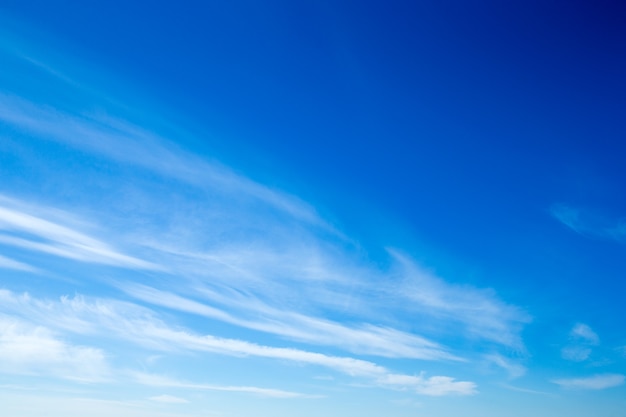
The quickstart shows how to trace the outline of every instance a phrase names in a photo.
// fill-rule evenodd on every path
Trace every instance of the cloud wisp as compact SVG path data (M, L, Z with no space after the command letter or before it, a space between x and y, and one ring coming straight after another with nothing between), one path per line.
M18 269L36 268L55 274L75 274L69 261L89 264L91 273L66 277L81 281L87 294L94 288L123 293L134 302L100 298L64 297L58 301L19 296L9 291L0 291L4 311L57 331L128 342L152 352L199 352L251 358L263 358L317 366L388 388L409 390L426 395L469 394L477 393L475 383L445 376L403 375L360 355L374 356L386 360L405 358L451 364L468 364L486 350L498 355L495 364L514 373L520 373L499 351L525 352L520 332L531 319L524 311L499 299L495 291L446 281L395 249L373 260L367 249L321 217L315 207L291 193L278 190L240 174L203 152L193 152L194 138L168 139L158 129L113 116L125 111L102 109L102 103L75 103L85 94L79 91L73 99L50 97L46 102L0 93L0 118L4 134L15 147L15 157L23 166L42 168L33 175L50 185L3 186L0 192L14 197L0 197L0 246L12 249L11 257L0 258L0 267ZM232 326L239 336L264 332L270 341L278 339L284 348L211 333L166 324L164 312L180 316L190 314ZM24 151L18 142L25 140L56 155L54 160ZM461 338L477 346L476 352L457 352L452 345ZM40 263L23 264L13 259L13 252L19 255L39 254ZM46 271L48 256L68 261L57 271ZM33 63L54 75L54 69L35 59ZM112 273L100 273L102 266L118 267ZM65 168L66 161L75 163L72 169ZM69 84L68 89L78 89L80 84Z
M13 127L44 140L51 140L112 159L122 164L127 164L149 170L169 178L174 178L201 187L210 187L226 193L236 191L238 195L260 200L278 210L299 220L325 228L330 228L317 214L312 207L293 196L277 191L239 175L215 161L210 162L184 150L171 142L125 121L102 115L81 115L66 113L50 107L38 105L23 99L0 93L0 120Z
M161 394L163 395L153 396L148 398L149 400L162 403L173 404L182 404L189 403L189 401L183 398L166 394Z
M578 378L565 378L552 380L552 382L566 389L581 390L601 390L616 387L624 384L625 376L621 374L599 374L588 377Z
M137 269L146 269L157 270L161 268L155 264L130 256L123 254L101 241L64 225L28 213L28 207L23 203L0 195L0 245L10 246L52 255L83 262L104 264ZM33 267L14 262L8 264L19 269L33 270ZM63 213L56 210L56 217L62 214L67 218L72 217L67 213Z
M127 293L137 299L157 305L223 321L239 326L283 336L290 339L320 345L335 345L339 342L344 349L357 353L368 354L389 357L403 357L428 360L462 360L447 351L443 346L424 338L390 328L364 324L359 327L351 327L335 322L292 312L280 311L257 301L252 309L256 319L237 317L204 303L142 285L123 284L122 288ZM242 308L245 303L245 298L238 307Z
M563 204L555 204L550 209L551 215L560 222L571 230L579 234L587 237L614 241L620 243L626 243L626 218L620 218L616 219L601 215L592 211L574 207Z
M133 380L142 385L166 388L179 388L188 390L203 391L212 391L235 392L248 393L264 397L277 398L317 398L314 396L288 391L248 386L224 386L205 384L201 384L175 380L164 376L144 373L142 372L132 372L130 375ZM159 396L158 399L151 398L156 401L167 402L183 402L181 401L168 401L177 397L165 396Z
M592 352L592 348L600 344L599 336L587 325L583 323L576 323L570 331L570 343L561 350L561 355L563 359L575 362L581 362L588 359Z
M103 351L97 348L73 345L65 342L47 328L31 324L22 320L0 314L0 372L12 374L53 376L71 380L87 382L99 382L106 381L110 376L110 371Z
M19 295L3 290L0 294L5 309L10 313L27 317L32 320L47 321L48 325L71 332L109 337L113 335L119 339L129 341L151 351L161 351L173 353L183 351L193 351L241 357L254 357L281 360L326 368L356 378L364 378L381 387L412 389L416 392L426 395L436 395L457 394L470 395L476 393L476 384L468 381L457 381L453 378L445 376L435 376L429 377L404 375L395 373L382 366L370 361L348 357L335 356L293 348L265 346L243 340L218 337L211 335L201 335L185 329L168 326L152 311L144 307L129 303L103 299L90 300L83 297L68 298L64 297L57 301L35 299L27 295Z
M31 272L38 272L38 269L32 266L22 262L0 255L0 268L11 269L20 271Z

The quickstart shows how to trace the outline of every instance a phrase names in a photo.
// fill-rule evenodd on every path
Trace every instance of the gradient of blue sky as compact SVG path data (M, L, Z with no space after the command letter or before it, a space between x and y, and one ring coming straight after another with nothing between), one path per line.
M626 271L626 184L623 116L626 102L626 9L610 2L341 2L233 1L159 3L6 1L0 3L0 401L11 416L123 415L128 416L383 416L625 416L626 333L623 282Z

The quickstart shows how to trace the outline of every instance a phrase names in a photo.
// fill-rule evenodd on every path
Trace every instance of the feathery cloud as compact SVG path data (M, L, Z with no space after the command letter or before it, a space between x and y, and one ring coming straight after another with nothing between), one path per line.
M161 394L163 395L149 397L148 399L152 401L163 403L176 404L181 404L188 403L189 401L183 398L178 397L166 394Z
M381 386L413 388L417 393L428 395L463 394L469 395L475 393L475 383L467 381L458 381L446 376L433 376L427 379L394 373L384 367L373 362L346 356L335 356L293 348L267 346L237 339L223 338L210 335L201 335L185 329L170 327L158 317L156 313L144 307L129 303L103 299L90 300L83 297L62 298L58 301L37 300L27 295L16 295L9 291L3 290L0 295L4 308L14 313L46 322L51 326L79 333L95 334L111 336L130 341L149 350L173 352L180 351L193 351L244 357L254 357L285 360L298 363L327 368L353 377L369 379Z
M614 387L622 385L625 380L625 376L621 374L601 374L582 378L571 378L555 379L551 381L556 384L557 384L563 388L568 389L595 390L600 390Z
M555 204L550 208L550 212L554 218L573 231L581 235L589 237L616 241L620 243L626 243L626 218L611 218L589 210L574 207L562 204Z
M103 352L99 349L91 347L72 345L61 340L49 329L31 324L5 315L0 315L0 372L17 374L54 376L58 378L92 382L107 380L109 373L109 369Z
M599 336L587 325L583 323L577 323L572 328L570 332L570 343L561 349L561 355L563 359L576 362L581 362L587 360L591 354L593 346L597 346L600 342Z
M106 264L129 268L148 269L161 269L157 265L120 253L104 242L61 224L50 221L24 212L29 207L23 203L0 195L0 232L0 244L41 252L79 261ZM18 206L19 209L8 207L8 205ZM64 213L65 217L70 217L69 213ZM55 215L59 215L58 209Z

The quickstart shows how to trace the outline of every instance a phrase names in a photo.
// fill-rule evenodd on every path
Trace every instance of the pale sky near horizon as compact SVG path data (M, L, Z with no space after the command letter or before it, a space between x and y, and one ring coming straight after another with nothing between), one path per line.
M626 417L626 311L623 282L626 275L626 123L626 9L611 2L547 1L295 2L203 1L197 3L0 1L0 404L6 416L221 416L225 417L356 416L446 416Z

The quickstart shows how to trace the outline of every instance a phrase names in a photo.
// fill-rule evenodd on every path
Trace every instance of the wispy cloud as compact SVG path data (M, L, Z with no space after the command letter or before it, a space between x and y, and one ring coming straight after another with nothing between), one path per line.
M116 160L121 163L139 167L205 188L209 187L227 193L235 191L238 195L260 200L297 219L333 230L317 214L312 207L293 196L272 189L235 173L215 160L210 162L184 150L173 143L149 131L124 121L100 114L80 115L63 112L50 107L38 105L17 97L0 94L0 120L20 130L25 131L42 139L58 141L71 146Z
M477 393L476 384L468 381L457 381L453 378L445 376L434 376L427 378L422 375L417 376L394 374L388 374L378 380L379 384L395 387L400 387L404 389L412 390L419 394L430 396L457 395L472 395Z
M601 374L582 378L573 378L555 379L551 381L566 389L596 390L600 390L615 387L624 384L625 376L620 374Z
M163 269L154 264L119 252L106 243L64 225L27 213L28 207L22 202L0 195L0 232L0 244L21 248L79 261L106 264L130 268L147 269ZM68 213L63 213L66 218L71 217ZM59 216L61 212L57 210L55 214ZM9 206L18 206L18 209Z
M150 386L158 387L179 388L203 391L214 391L237 392L253 394L265 397L278 398L309 398L316 397L291 391L248 386L224 386L193 383L180 381L163 376L138 372L131 373L131 375L137 383ZM160 396L158 401L167 402L173 402L168 399L177 397L164 396Z
M103 352L99 349L91 347L72 345L61 340L51 331L44 327L34 325L0 314L0 372L19 374L52 376L60 378L91 382L102 381L107 379L109 375L109 369Z
M393 252L401 267L398 273L401 278L401 284L396 289L395 295L411 302L406 306L418 313L451 323L457 323L469 337L486 340L523 351L524 347L519 333L524 324L528 323L532 319L527 313L517 307L506 304L497 298L492 290L478 289L470 286L449 284L429 271L416 264L404 255L397 252Z
M338 323L292 312L280 311L257 301L252 309L256 312L255 316L266 318L253 320L237 318L226 312L203 303L145 286L132 285L121 285L127 293L138 299L162 306L220 320L243 327L267 332L310 343L326 345L339 345L345 349L357 353L373 354L390 357L406 357L431 360L460 360L438 344L421 337L389 328L370 325L362 325L358 328L346 326Z
M549 209L552 216L567 227L573 231L584 236L595 238L612 240L622 243L626 243L626 218L612 218L587 209L578 208L563 204L555 204Z
M205 410L196 412L192 411L181 412L178 408L175 412L164 411L164 404L152 401L139 400L121 401L90 398L85 395L52 395L46 392L40 392L29 394L0 392L0 400L2 400L2 410L6 415L17 416L21 415L58 417L75 416L106 417L114 415L129 417L196 417L219 416L220 414Z
M189 401L183 398L178 397L166 394L162 394L162 395L150 397L148 399L152 401L163 403L174 404L181 404L188 403Z
M391 252L392 259L396 260L395 271L386 271L361 265L347 252L342 253L337 243L318 239L314 234L301 230L300 234L283 235L282 226L270 230L271 234L264 237L253 237L251 241L221 241L219 249L211 243L207 249L190 252L148 243L136 238L134 250L149 256L146 260L124 254L114 249L115 245L93 237L81 230L98 228L93 225L86 227L64 211L4 198L0 219L4 228L20 235L0 237L0 242L82 261L117 265L129 268L174 271L187 285L166 286L162 289L126 282L117 285L135 298L161 306L201 315L239 326L271 333L302 342L340 347L354 353L433 360L460 360L459 355L452 352L445 346L419 334L394 329L393 324L403 320L407 313L429 318L430 323L455 323L470 337L521 349L520 329L530 319L524 312L497 299L493 291L449 284L414 264L408 257ZM349 327L326 317L337 314L352 316ZM208 223L194 226L199 234L213 223ZM382 281L394 283L387 287L377 286ZM169 240L174 246L182 237ZM194 299L180 293L194 293ZM239 222L247 221L244 215ZM380 323L371 323L372 318Z
M81 167L89 181L77 181L75 172L55 173L54 185L63 184L68 195L34 189L29 191L38 201L0 198L0 244L17 251L34 252L99 265L110 265L125 268L115 279L98 275L98 284L109 284L139 302L152 304L153 310L129 302L79 297L46 300L0 292L12 313L63 331L129 340L149 350L174 352L189 351L286 360L325 368L389 387L403 387L394 381L405 381L414 391L430 395L442 393L474 393L475 384L442 376L401 376L373 361L360 359L357 355L459 362L481 353L454 351L447 342L464 338L492 353L501 350L524 352L521 330L531 319L524 311L501 300L495 291L447 281L396 250L389 250L385 259L370 259L366 249L323 219L312 205L293 195L255 181L208 157L201 156L165 137L158 129L138 125L104 111L87 113L71 103L55 106L0 93L0 120L19 136L58 151L60 159L98 161ZM188 313L280 337L290 347L293 341L309 346L301 349L268 346L237 339L218 337L164 323L156 308ZM99 199L100 194L114 189L122 198ZM333 355L318 353L320 345L342 352ZM55 69L35 59L34 63L54 75ZM19 155L27 166L31 155Z
M576 323L573 327L570 333L571 337L575 339L581 340L592 345L597 345L601 342L598 336L591 328L591 327L583 323Z
M489 362L501 368L507 372L510 378L518 378L524 375L527 371L526 367L518 363L512 361L499 354L488 354L490 355L485 355L485 359Z
M561 350L561 355L564 359L576 362L581 362L587 360L591 354L593 346L597 346L600 342L598 335L587 325L583 323L576 323L570 331L570 343Z
M38 269L32 266L1 255L0 256L0 268L12 269L21 271L32 272L38 272Z
M169 327L152 311L141 306L111 300L97 299L91 301L83 297L68 298L64 297L58 301L40 301L26 295L17 295L5 290L0 293L4 308L15 314L22 314L43 321L47 320L51 326L80 333L107 335L131 341L150 350L174 352L179 351L192 351L226 355L275 359L322 367L357 378L364 378L380 386L409 389L424 395L467 394L475 393L475 383L467 381L457 381L453 378L445 376L433 376L428 378L397 374L373 362L345 356L335 356L293 348L267 346L237 339L223 338L210 335L201 335L185 329Z
M383 270L363 256L362 250L320 217L311 205L290 194L278 191L238 174L217 162L200 157L150 130L102 113L88 115L36 104L14 96L0 95L0 119L16 130L42 141L54 141L106 159L112 163L105 173L91 173L110 188L126 188L124 208L110 207L105 213L97 206L101 222L133 242L137 253L149 254L141 257L123 253L117 241L106 242L41 215L8 208L2 213L6 224L13 228L14 234L0 236L0 244L88 262L96 262L133 268L174 271L186 285L168 285L167 279L149 289L129 286L128 292L141 300L172 308L177 305L187 311L308 343L340 346L354 353L439 360L456 360L460 356L432 339L442 334L428 335L397 330L397 326L414 328L405 322L408 315L420 317L428 334L449 328L455 334L523 351L520 330L530 319L524 312L499 300L494 291L452 284L414 264L409 257L392 250L390 254L392 269ZM339 325L332 317L345 317L354 326ZM134 188L128 176L142 179L142 187ZM193 193L180 192L181 187L192 187ZM115 168L125 174L115 181ZM83 198L85 208L94 204ZM144 177L145 170L157 176ZM25 239L24 232L35 237ZM381 287L380 282L392 283Z

